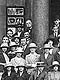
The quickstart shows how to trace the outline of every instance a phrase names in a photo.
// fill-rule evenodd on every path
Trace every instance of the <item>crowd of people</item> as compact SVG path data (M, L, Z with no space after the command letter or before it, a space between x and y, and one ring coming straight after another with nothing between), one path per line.
M2 42L0 48L0 80L60 80L60 37L59 37L56 39L55 40L51 38L47 39L48 40L44 43L42 48L39 48L35 42L34 41L33 42L31 37L32 29L32 24L31 20L27 20L26 22L26 26L25 29L20 26L19 25L16 29L16 33L14 35L12 30L8 30L6 35L2 37Z

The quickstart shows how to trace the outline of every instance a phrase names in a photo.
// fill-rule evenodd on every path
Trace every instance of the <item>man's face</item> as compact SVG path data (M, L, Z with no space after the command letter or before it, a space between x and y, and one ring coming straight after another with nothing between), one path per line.
M17 28L18 32L21 32L23 30L21 29L23 28L19 27Z
M45 53L49 54L47 53L49 53L49 49L45 49Z
M20 58L22 54L23 53L18 52L16 53L18 58Z
M58 66L55 66L54 69L56 71L58 71Z
M30 35L29 36L29 32L25 32L24 35L25 38L28 39Z
M24 69L24 67L19 67L19 70L22 72Z
M42 72L44 68L45 67L38 67L38 70Z
M50 40L48 43L51 47L53 45L53 41Z
M21 45L24 45L22 46L26 45L26 39L24 38L25 39L21 39Z
M12 51L15 51L16 49L15 45L14 47L13 45L11 48Z
M5 52L7 51L7 48L2 48L2 51Z
M27 22L26 20L26 25L27 27L31 27L32 25L32 23L29 19Z
M7 34L8 37L12 37L13 33L14 32L8 31Z
M15 38L15 43L19 43L19 39L17 38Z
M9 41L8 37L3 37L3 41L2 39L3 43L8 43Z

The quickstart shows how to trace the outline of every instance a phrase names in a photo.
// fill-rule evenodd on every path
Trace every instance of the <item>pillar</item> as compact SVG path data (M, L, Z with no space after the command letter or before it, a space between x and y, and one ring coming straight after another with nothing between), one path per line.
M6 0L0 0L0 45L2 41L2 37L6 34Z
M41 47L48 37L49 33L49 2L48 1L50 0L33 0L33 30L34 34L33 32L34 36L33 34L34 39L38 45L40 47Z

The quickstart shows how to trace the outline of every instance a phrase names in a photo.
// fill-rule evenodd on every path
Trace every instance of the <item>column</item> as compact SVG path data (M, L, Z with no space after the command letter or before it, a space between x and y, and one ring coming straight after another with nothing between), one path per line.
M34 34L33 32L33 37L35 41L38 45L40 47L41 47L48 37L49 33L49 0L33 0L33 30Z

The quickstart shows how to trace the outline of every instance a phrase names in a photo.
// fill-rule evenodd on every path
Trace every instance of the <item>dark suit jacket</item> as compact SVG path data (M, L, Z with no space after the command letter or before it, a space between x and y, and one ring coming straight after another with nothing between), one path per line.
M51 54L48 55L47 59L45 59L44 53L42 53L40 59L41 57L41 61L46 62L44 63L48 66L52 65L52 63L54 60L54 56Z

